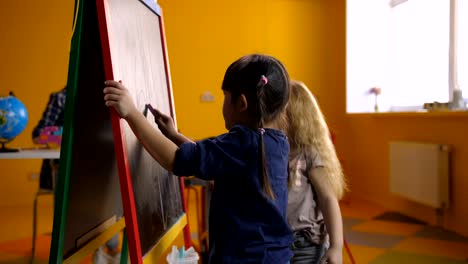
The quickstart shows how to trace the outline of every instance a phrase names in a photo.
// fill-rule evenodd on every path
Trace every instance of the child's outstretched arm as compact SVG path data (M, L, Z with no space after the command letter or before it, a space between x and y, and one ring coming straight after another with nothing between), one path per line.
M337 264L342 264L343 233L343 226L341 213L337 197L333 190L326 179L325 170L321 167L310 169L309 178L317 193L318 199L318 205L323 215L327 231L328 231L330 240L330 246L320 263Z
M160 164L164 168L169 171L173 170L175 155L176 151L178 148L173 142L157 131L150 125L144 116L135 106L132 99L129 94L127 89L120 82L114 81L105 81L104 98L106 106L115 108L119 115L127 121L136 136L146 149Z
M155 123L156 123L163 134L178 146L186 142L196 143L195 142L177 131L175 128L174 122L171 116L167 115L164 114L157 109L154 108L150 105L148 105L148 108L154 116L155 118Z

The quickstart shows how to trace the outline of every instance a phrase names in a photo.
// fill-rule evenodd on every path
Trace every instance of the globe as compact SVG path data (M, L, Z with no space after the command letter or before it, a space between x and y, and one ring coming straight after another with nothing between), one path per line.
M10 92L10 95L5 97L0 97L0 144L3 146L0 148L0 152L16 151L14 150L5 148L5 144L11 141L19 135L25 128L27 124L28 120L28 113L25 105Z

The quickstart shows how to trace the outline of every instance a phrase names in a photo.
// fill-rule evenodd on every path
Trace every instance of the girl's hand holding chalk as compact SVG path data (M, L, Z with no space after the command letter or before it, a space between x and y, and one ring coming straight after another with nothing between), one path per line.
M163 134L164 135L169 138L172 138L178 134L176 130L174 122L171 116L164 114L160 111L154 108L149 104L146 105L149 110L154 116L155 118L155 122L158 126L158 127Z

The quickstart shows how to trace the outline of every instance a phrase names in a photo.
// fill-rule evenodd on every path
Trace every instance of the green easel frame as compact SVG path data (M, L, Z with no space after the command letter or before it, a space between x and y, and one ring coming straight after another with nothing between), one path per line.
M68 202L70 187L71 167L73 159L73 144L75 137L75 115L76 97L78 86L80 62L80 55L83 25L83 20L84 0L76 0L74 8L74 18L70 52L67 87L67 98L65 106L64 126L60 157L59 175L55 192L55 201L53 229L52 239L49 257L49 263L73 263L83 255L87 255L93 252L102 244L124 228L124 223L123 219L91 241L80 250L65 260L63 260L65 229L68 206ZM121 264L127 264L128 254L126 236L124 231L124 238L122 252Z

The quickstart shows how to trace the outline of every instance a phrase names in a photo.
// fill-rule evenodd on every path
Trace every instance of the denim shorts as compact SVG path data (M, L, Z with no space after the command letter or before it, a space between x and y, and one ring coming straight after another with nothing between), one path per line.
M318 244L310 241L304 236L299 232L294 233L294 242L290 249L293 251L293 256L290 262L292 264L317 264L326 252L328 248L328 244L322 243L324 244Z

